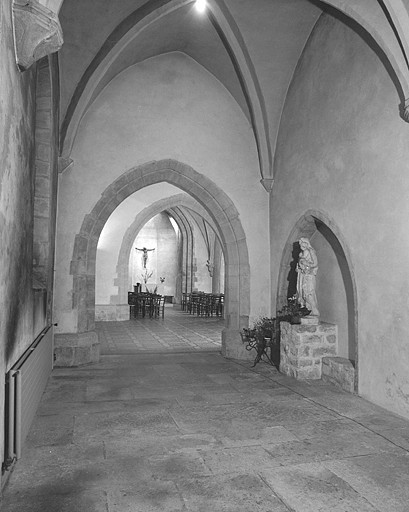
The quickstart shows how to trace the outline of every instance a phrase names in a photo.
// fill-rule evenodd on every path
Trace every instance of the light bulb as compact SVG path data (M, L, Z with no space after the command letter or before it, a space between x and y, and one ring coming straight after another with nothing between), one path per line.
M203 13L206 9L206 0L196 0L196 8L198 12Z

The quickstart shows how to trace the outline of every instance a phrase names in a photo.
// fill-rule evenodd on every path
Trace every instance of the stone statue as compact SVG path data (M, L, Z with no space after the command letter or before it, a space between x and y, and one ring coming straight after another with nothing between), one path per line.
M210 261L208 258L206 265L207 266L210 277L213 277L213 274L214 266Z
M135 248L137 251L141 251L143 253L142 256L142 260L143 268L147 269L146 268L146 266L148 258L148 251L153 251L156 249L146 249L145 247L141 248L143 249Z
M318 317L319 313L317 305L316 290L316 276L318 268L318 262L315 250L312 247L308 238L301 237L299 240L299 244L301 249L296 269L297 273L297 299L301 306L305 307L311 311L310 316L314 316Z

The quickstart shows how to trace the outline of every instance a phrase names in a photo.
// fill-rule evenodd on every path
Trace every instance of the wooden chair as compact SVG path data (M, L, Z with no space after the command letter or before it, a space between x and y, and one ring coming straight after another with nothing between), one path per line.
M181 307L182 311L186 311L187 307L188 297L189 294L184 292L183 294L182 292Z
M165 296L156 295L151 297L152 300L150 312L150 318L154 317L156 318L160 316L164 319L165 300Z
M128 304L130 307L130 317L135 317L137 313L137 294L136 294L133 292L128 292Z
M216 294L215 297L215 302L216 302L215 306L215 310L216 316L220 316L223 317L224 315L224 294Z

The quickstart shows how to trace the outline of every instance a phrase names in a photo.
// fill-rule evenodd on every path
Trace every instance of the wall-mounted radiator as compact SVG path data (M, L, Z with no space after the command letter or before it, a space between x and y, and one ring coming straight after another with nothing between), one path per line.
M23 444L35 415L53 367L53 326L46 327L6 375L5 440L5 461L2 467L6 467L16 460L20 458Z

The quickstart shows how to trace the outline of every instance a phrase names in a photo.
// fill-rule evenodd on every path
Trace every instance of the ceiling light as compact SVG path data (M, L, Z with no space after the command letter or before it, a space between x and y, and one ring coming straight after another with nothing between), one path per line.
M195 6L196 4L196 10L197 8L198 12L203 13L206 9L206 0L196 0Z

